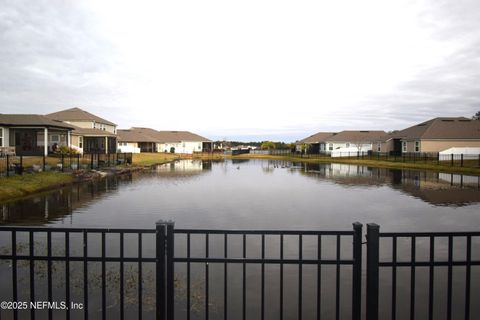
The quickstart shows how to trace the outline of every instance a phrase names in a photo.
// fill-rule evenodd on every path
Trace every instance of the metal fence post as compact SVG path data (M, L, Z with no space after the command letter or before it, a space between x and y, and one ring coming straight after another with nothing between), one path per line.
M93 152L91 155L90 167L93 171L93 160L94 162L93 157Z
M9 165L9 156L7 153L6 158L6 175L8 178L9 174L9 168L10 170Z
M353 225L354 232L353 239L353 258L354 262L353 266L352 303L352 320L360 320L362 315L361 312L361 298L362 286L361 288L362 280L362 224L356 221Z
M61 154L61 170L63 173L64 169L64 154Z
M451 166L453 166L454 162L454 155L452 152L451 157Z
M174 319L174 222L170 221L163 221L161 220L156 223L156 318L172 320Z
M156 222L156 319L160 320L165 319L165 313L166 309L165 302L166 282L165 275L165 247L166 241L165 232L165 224L161 221Z
M369 320L378 320L378 310L379 288L379 225L371 223L367 225L367 285L366 283L367 288L366 301L367 299L366 308L366 318Z
M166 250L167 256L166 262L167 268L166 272L167 280L167 286L166 284L167 294L166 298L167 300L167 320L174 320L174 222L170 220L167 224L167 246Z
M23 175L23 170L24 172L23 167L23 155L20 155L20 166L19 171L20 175Z
M462 152L461 157L461 167L463 167L464 163L464 155Z
M43 164L42 162L43 166L43 171L45 171L46 161L46 157L44 153L43 156Z

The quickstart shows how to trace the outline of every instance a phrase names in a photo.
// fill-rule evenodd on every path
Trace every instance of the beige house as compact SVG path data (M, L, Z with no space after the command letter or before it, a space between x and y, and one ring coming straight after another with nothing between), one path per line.
M212 141L199 135L186 131L159 131L149 128L144 128L135 127L128 129L119 129L118 134L119 138L118 143L118 148L123 152L135 152L130 150L140 149L137 152L169 152L190 154L194 152L208 152L212 150Z
M436 153L454 147L480 147L480 120L474 120L463 117L439 117L421 123L397 132L390 133L385 140L381 142L381 146L382 152L403 153L413 153L417 152Z
M73 126L71 146L82 153L117 153L117 133L116 124L86 111L79 108L71 108L68 109L48 114L46 116L51 119L69 124Z

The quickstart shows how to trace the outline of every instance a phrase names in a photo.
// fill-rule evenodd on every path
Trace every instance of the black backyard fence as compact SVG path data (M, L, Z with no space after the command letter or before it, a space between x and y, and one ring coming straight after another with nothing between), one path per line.
M125 164L132 164L133 153L121 153L99 154L52 154L40 156L26 156L6 155L0 158L0 175L7 176L18 174L39 172L46 171L72 171L84 169L96 169Z
M10 302L61 301L70 308L37 310L29 305L25 308L2 308L0 315L8 319L46 317L97 319L367 319L476 319L480 310L475 302L480 292L478 282L480 259L473 254L478 251L480 232L424 232L392 233L380 232L380 227L374 224L367 225L367 241L363 242L362 224L354 223L352 229L341 231L176 229L173 222L159 221L153 229L64 228L0 226L0 300ZM366 245L366 260L361 250Z
M341 152L333 150L331 151L321 151L314 153L296 152L289 149L281 150L250 150L250 154L265 155L269 155L286 156L298 158L313 159L338 158L353 159L371 160L395 162L413 163L448 166L480 168L480 154L442 154L434 152L406 152L402 153L388 152L362 151L349 151Z

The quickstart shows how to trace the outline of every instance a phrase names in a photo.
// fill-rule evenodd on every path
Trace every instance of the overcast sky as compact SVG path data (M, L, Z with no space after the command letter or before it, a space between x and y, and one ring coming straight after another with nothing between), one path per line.
M400 129L436 116L471 116L480 109L480 0L416 0L412 1L356 0L307 1L303 0L177 0L173 1L65 0L0 0L0 113L47 113L77 106L117 123L122 128L145 126L163 130L188 130L213 138L295 141L316 132L352 129Z

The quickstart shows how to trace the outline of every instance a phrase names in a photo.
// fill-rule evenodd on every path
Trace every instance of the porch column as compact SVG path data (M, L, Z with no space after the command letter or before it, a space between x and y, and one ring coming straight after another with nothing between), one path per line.
M70 149L71 145L71 131L69 130L67 130L67 145Z
M107 155L108 151L108 137L105 137L105 152Z
M44 155L47 156L48 156L48 128L44 128Z

